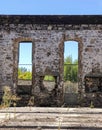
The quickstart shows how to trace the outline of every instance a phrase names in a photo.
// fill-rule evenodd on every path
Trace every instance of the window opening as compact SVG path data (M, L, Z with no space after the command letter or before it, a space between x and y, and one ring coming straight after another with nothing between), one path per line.
M45 75L44 77L43 84L45 88L49 91L52 91L55 87L56 83L55 82L55 77L51 75Z
M18 61L18 85L31 85L32 83L32 42L20 42L19 45L19 53L18 58L19 56Z

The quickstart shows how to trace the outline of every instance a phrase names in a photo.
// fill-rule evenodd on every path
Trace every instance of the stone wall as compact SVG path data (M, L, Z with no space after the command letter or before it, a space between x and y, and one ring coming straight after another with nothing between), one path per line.
M25 21L23 24L22 17L24 16L12 16L11 18L6 16L1 16L0 19L1 19L0 28L0 93L4 92L3 91L3 86L7 85L11 87L11 88L13 92L17 87L17 79L18 57L18 50L19 46L18 46L20 42L32 42L33 46L33 62L32 60L33 66L33 76L31 92L31 96L33 95L35 98L35 105L38 106L62 106L64 97L63 92L63 76L64 46L64 42L66 41L73 40L78 42L79 54L79 71L78 75L79 81L79 94L82 96L85 91L85 84L84 80L86 75L94 70L94 71L102 73L102 26L100 22L92 23L88 23L84 21L77 23L69 23L65 22L65 23L62 21L63 24L60 23L60 19L59 18L59 22L55 23L48 21L44 19L46 21L45 24L41 18L42 22L38 20L38 24L36 20L29 19L29 15L25 17ZM45 75L52 75L55 79L55 88L50 92L46 89L44 88L43 83L43 79ZM36 16L32 16L32 18L34 17L35 19ZM11 21L13 17L14 21ZM33 20L30 23L29 20ZM40 19L40 15L38 18Z

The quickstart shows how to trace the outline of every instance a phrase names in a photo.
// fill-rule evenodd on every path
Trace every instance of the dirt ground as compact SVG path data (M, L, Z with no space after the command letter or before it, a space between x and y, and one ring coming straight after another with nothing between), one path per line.
M11 107L10 108L2 109L0 111L0 130L53 130L78 130L102 130L102 109L96 108L59 108L37 107L19 107L15 108Z

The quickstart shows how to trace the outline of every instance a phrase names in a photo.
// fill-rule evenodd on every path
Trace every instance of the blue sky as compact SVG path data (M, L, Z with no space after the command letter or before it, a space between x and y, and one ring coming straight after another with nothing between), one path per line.
M73 14L102 14L102 0L1 0L0 3L0 14L29 14L27 15L32 14L39 14L44 15L42 14L46 14L50 15L49 14L53 15L56 14L66 14L64 15Z
M21 42L19 45L19 68L23 67L27 68L27 70L31 71L32 69L32 43L30 42L26 42L28 43Z
M78 42L74 41L66 41L64 44L64 58L69 57L67 56L71 56L72 57L72 61L76 61L74 60L78 59Z
M102 0L1 0L0 3L0 14L5 14L20 15L101 15L102 13ZM77 46L73 46L72 42L71 44L66 45L66 52L65 56L67 55L71 55L71 53L73 54L73 58L76 59L76 57L74 57L78 54L77 49L78 51ZM69 46L70 45L71 50L68 50ZM23 57L22 55L22 59L24 59ZM29 63L31 62L29 59ZM28 58L31 59L31 57ZM27 57L26 55L25 57ZM23 60L22 61L23 63Z
M28 43L21 42L19 48L19 64L32 64L32 43L30 42L26 42Z

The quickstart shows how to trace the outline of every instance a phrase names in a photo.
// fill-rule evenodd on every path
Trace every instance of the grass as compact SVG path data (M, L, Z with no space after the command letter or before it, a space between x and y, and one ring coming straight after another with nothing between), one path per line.
M78 83L74 83L70 81L66 81L65 83L64 81L64 92L67 93L78 93Z
M94 104L93 101L91 101L90 106L90 108L94 108Z
M9 86L5 86L3 90L4 94L3 95L2 102L0 106L0 108L3 108L1 109L6 108L7 108L7 113L6 111L5 119L10 120L10 112L9 114L8 110L11 105L14 107L14 120L16 118L16 114L15 116L16 110L16 103L19 99L20 101L20 98L13 94L12 94L11 90Z

